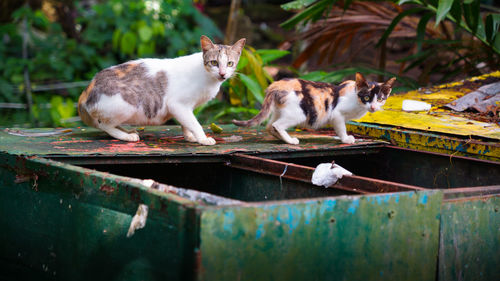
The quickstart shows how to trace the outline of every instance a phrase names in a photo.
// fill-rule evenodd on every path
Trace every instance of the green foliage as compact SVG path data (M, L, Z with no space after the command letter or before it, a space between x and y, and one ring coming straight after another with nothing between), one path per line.
M307 80L315 81L332 83L337 84L345 80L346 76L353 76L356 72L360 72L364 74L374 74L381 75L387 77L396 77L398 82L402 85L395 89L396 92L401 91L414 89L418 87L418 83L412 79L405 77L392 73L368 67L347 67L340 70L328 72L322 71L316 71L310 72L306 74L301 75L300 78Z
M82 6L78 0L75 4L79 13L75 20L78 35L75 39L66 34L59 23L50 21L45 14L38 10L34 11L24 6L12 14L12 22L0 25L0 98L0 102L25 103L23 70L26 66L29 71L31 84L35 89L38 85L50 83L90 80L99 70L127 60L145 56L162 57L173 57L199 51L199 39L202 34L212 37L223 37L221 33L212 21L199 12L189 0L142 1L126 0L111 0L107 1L99 1L89 8ZM76 88L53 92L34 92L34 114L41 118L39 103L51 103L50 115L56 125L63 125L59 120L75 116L74 103L82 89ZM27 20L28 59L22 59L23 19ZM52 97L53 93L63 97Z
M68 124L65 120L70 118L76 115L76 109L73 100L70 98L63 99L63 97L55 95L51 97L50 103L51 107L50 113L52 120L56 126L70 126L73 124Z
M480 1L478 0L471 1L451 0L427 1L422 1L418 0L412 1L401 0L397 2L401 5L405 3L411 3L419 7L408 10L406 10L393 20L393 23L397 23L401 19L397 17L403 17L412 14L421 14L422 11L436 17L435 23L436 27L442 20L447 19L453 22L459 27L468 32L494 51L498 54L500 54L500 40L495 40L498 36L499 20L500 14L488 12L484 22L481 18L480 9ZM465 20L464 22L462 19L462 15Z
M400 49L397 56L401 56L401 46L405 46L408 54L394 63L400 63L399 82L403 81L402 76L413 70L418 70L418 82L406 78L405 87L427 84L431 75L441 74L441 82L448 81L459 74L478 75L487 70L496 70L500 59L500 15L495 9L487 8L480 9L480 0L439 0L361 1L345 1L329 0L303 1L297 0L281 6L285 9L299 9L298 13L281 25L287 28L309 24L295 40L307 41L306 47L295 60L294 66L298 67L309 59L316 58L321 62L326 60L330 61L348 48L355 54L365 48L379 47L380 52L379 65L365 70L371 73L388 74L384 69L387 58L387 50L396 43ZM352 74L353 64L345 71L337 71L320 79L330 79ZM355 35L360 46L350 44ZM389 44L387 40L395 38L399 40ZM413 40L405 34L416 34ZM335 67L339 67L340 63L336 60ZM370 24L370 29L361 28ZM394 2L389 5L383 2ZM375 46L371 43L375 39ZM484 68L479 70L478 65Z

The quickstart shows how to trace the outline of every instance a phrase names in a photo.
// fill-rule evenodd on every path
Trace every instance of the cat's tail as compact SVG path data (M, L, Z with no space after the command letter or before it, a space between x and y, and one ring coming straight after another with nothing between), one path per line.
M263 102L261 110L256 116L249 120L244 121L236 120L232 120L232 123L238 126L247 127L253 126L257 125L261 123L269 117L274 100L275 97L274 92L269 90L269 87L266 91L266 96Z

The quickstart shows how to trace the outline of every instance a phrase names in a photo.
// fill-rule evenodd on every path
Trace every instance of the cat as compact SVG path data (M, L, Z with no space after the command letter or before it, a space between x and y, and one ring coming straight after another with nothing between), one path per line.
M206 136L201 126L193 113L194 109L214 98L217 94L222 83L234 74L246 39L242 38L232 46L215 44L206 36L201 36L200 42L202 51L194 54L170 59L138 59L104 69L95 75L88 86L82 93L78 102L78 112L83 122L88 125L102 130L114 138L125 141L139 141L139 134L133 130L129 131L119 126L123 124L136 125L161 125L173 117L180 123L185 140L205 145L212 145L216 143L214 139Z
M309 81L293 78L284 79L272 83L266 90L266 96L263 102L261 111L252 119L246 121L232 120L236 126L254 126L260 124L272 114L266 128L271 135L290 144L298 144L299 140L290 136L286 131L287 128L298 125L310 128L319 128L329 124L333 126L337 135L343 143L353 144L356 139L351 135L347 135L345 124L348 120L360 118L368 112L375 112L381 108L390 94L396 78L391 78L386 83L368 82L361 73L356 73L355 81L349 80L337 85L326 83Z

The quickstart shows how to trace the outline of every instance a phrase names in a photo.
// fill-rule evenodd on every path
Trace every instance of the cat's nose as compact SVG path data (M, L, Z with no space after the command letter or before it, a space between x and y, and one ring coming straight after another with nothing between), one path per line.
M374 105L371 105L370 108L372 112L376 111L377 109L378 108Z
M225 78L226 73L223 71L219 71L219 76L220 74L221 78Z

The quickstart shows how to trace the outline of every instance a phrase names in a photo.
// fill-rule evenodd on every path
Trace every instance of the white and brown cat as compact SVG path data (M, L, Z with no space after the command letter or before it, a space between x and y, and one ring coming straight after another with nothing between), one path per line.
M101 129L113 137L125 141L139 141L138 132L126 130L119 125L125 124L134 125L161 125L173 117L181 124L184 137L187 141L208 145L215 145L215 139L206 136L201 126L193 113L194 109L214 98L217 94L222 83L233 75L245 43L245 38L241 39L231 46L215 44L206 35L200 38L202 52L171 59L140 59L107 68L97 73L79 99L78 106L79 115L85 124Z
M343 143L355 143L355 137L346 134L345 121L360 118L368 112L375 112L381 108L390 94L396 78L391 78L386 83L367 82L361 73L356 73L356 81L349 80L337 85L327 83L308 81L300 79L285 79L272 83L266 90L266 95L260 112L253 118L247 121L232 120L237 126L254 126L260 124L272 114L266 128L270 134L290 144L298 144L299 140L290 136L286 131L287 128L297 125L310 128L319 128L329 124L333 126L337 135Z

